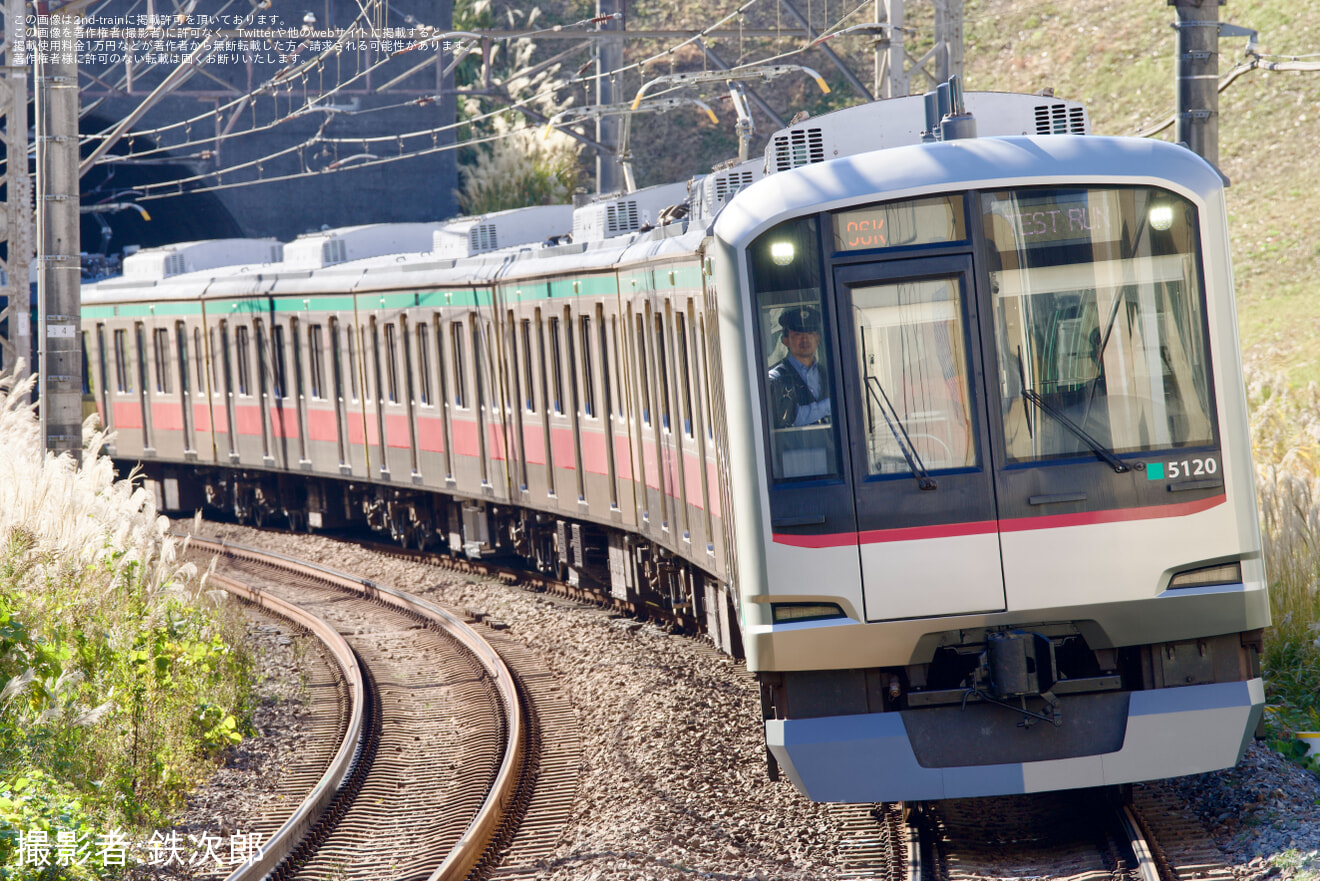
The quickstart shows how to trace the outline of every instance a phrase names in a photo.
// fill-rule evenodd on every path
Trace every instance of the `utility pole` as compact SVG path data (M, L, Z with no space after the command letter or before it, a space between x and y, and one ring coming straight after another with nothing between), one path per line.
M37 208L39 414L46 451L57 454L68 453L80 462L82 449L81 416L82 362L80 340L81 306L80 211L77 42L81 11L90 0L76 0L49 14L50 52L36 54ZM45 3L38 5L38 29L45 10Z
M1176 35L1177 110L1175 139L1218 167L1218 40L1220 35L1219 8L1224 0L1166 0L1177 10Z
M597 192L602 195L622 190L622 177L619 153L620 145L620 118L611 116L600 116L596 122L596 141L608 148L608 152L596 152L596 170ZM598 38L595 42L596 62L596 97L598 106L606 106L615 103L615 72L623 66L623 37ZM597 17L621 15L625 12L625 0L597 0L596 7ZM598 26L601 31L623 31L625 22L621 17L603 22Z
M927 78L933 86L947 81L952 76L964 77L964 51L963 0L931 0L934 14L934 43L920 58L909 55L905 37L905 0L875 0L874 11L877 33L874 39L874 94L881 98L905 97L911 93L913 75L918 74Z
M4 230L0 234L7 246L7 256L0 264L5 272L5 282L0 291L6 301L0 319L7 320L7 338L0 338L0 367L11 371L21 359L27 372L35 369L32 347L29 274L34 247L32 227L32 190L27 161L28 148L27 101L28 95L27 72L30 59L26 34L26 0L6 0L4 12L7 45L4 76L0 83L0 114L7 120L3 139L6 161L3 183L6 191L4 210L0 215Z

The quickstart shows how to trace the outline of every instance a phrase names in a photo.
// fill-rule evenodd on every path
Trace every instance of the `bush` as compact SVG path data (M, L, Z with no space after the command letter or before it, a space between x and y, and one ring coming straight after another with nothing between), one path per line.
M19 836L47 835L53 861L58 834L62 832L94 848L99 837L112 831L135 832L166 819L188 789L209 773L220 750L240 739L251 680L249 657L239 648L242 623L218 602L224 594L208 594L194 566L177 562L180 548L167 534L168 521L157 515L152 497L132 478L116 481L112 464L102 453L106 435L87 428L83 465L44 452L29 397L31 383L0 375L0 878L43 878L43 871L23 864ZM95 877L84 867L60 867L60 878Z

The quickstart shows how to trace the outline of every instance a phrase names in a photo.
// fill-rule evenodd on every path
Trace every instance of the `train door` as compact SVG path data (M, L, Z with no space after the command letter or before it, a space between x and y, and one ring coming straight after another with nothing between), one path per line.
M843 266L834 270L843 386L844 424L848 439L866 618L876 620L995 611L1006 608L993 476L986 432L978 428L986 424L981 377L968 366L981 363L970 257L952 256ZM806 307L779 318L792 356L798 354L792 329L813 319Z

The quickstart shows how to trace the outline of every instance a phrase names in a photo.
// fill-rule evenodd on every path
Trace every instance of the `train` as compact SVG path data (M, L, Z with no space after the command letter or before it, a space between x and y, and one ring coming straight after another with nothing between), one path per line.
M767 770L818 802L900 802L1110 786L1232 767L1263 716L1262 631L1270 623L1234 305L1223 177L1192 151L1165 142L1093 135L1084 105L1047 96L955 91L945 107L937 94L882 100L799 121L771 135L763 159L731 161L687 182L432 224L376 225L311 232L293 241L223 240L146 249L124 258L123 276L84 285L81 326L92 393L119 462L138 465L167 511L220 510L246 522L320 531L363 523L409 546L518 561L644 615L659 610L745 661L759 681Z

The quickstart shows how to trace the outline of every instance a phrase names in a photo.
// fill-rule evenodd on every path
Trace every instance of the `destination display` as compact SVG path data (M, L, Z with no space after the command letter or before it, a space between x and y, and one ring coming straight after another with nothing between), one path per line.
M878 249L965 241L966 227L962 195L951 195L925 199L894 202L835 213L833 220L836 252Z
M1115 191L1094 190L1090 191L1054 191L1041 194L1004 193L984 196L988 229L999 250L1015 250L1051 245L1115 241L1121 238L1123 213Z

